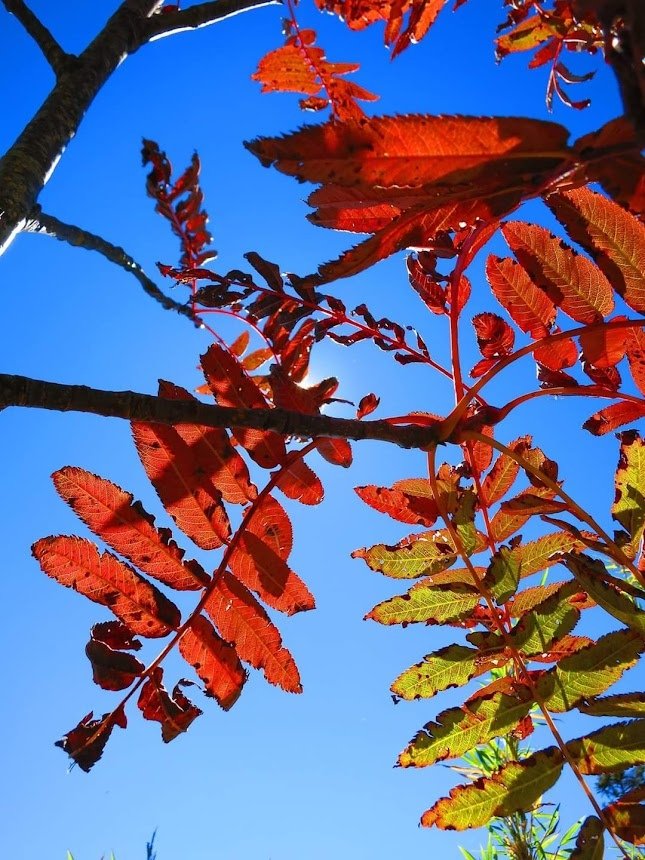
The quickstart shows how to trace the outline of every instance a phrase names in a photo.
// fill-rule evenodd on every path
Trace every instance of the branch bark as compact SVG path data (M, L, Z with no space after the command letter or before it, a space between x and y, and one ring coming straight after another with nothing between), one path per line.
M76 226L65 223L54 217L45 213L37 206L24 227L25 232L49 236L74 246L97 252L108 260L131 274L139 281L145 292L165 309L174 311L190 319L199 329L203 324L188 305L177 302L163 293L159 287L146 274L141 266L119 246L114 245L96 234L90 232Z
M241 427L273 431L285 436L312 438L323 436L355 440L373 440L387 442L408 449L425 449L438 443L436 428L424 426L395 426L383 420L363 421L320 415L308 415L281 409L240 409L206 404L199 401L170 400L131 391L107 391L79 385L62 384L0 373L0 410L9 406L32 407L64 412L74 411L124 419L169 424L194 423L212 427Z
M197 4L188 8L151 16L145 28L146 39L151 41L180 32L204 27L253 8L271 5L280 5L281 0L213 0L209 2Z
M15 16L39 47L45 58L52 68L57 77L60 77L74 59L73 55L69 55L64 51L48 29L22 0L1 0L7 11Z

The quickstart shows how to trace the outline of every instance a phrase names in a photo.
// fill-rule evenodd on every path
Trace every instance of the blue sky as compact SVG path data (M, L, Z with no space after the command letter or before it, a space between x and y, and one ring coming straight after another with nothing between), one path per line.
M318 610L278 622L302 672L305 694L290 698L253 674L238 705L228 714L201 700L205 714L169 747L161 744L157 724L145 723L132 709L129 729L114 734L103 758L89 776L72 770L53 742L89 711L108 711L117 698L94 687L83 650L91 624L108 617L94 605L45 578L30 554L31 542L47 534L87 533L53 491L49 474L67 463L98 472L136 494L164 525L169 523L140 467L125 423L89 416L8 409L0 418L3 487L2 672L6 700L0 719L3 748L0 850L13 860L64 858L68 848L77 860L95 860L113 850L118 860L144 858L146 840L157 827L159 860L310 860L456 856L458 843L476 849L482 834L446 834L417 828L418 815L456 781L447 767L415 772L392 768L396 755L422 724L460 699L450 691L432 702L393 705L387 688L398 673L450 639L451 633L431 628L385 629L360 619L373 605L398 589L348 556L356 547L398 540L407 529L359 504L351 487L423 475L423 456L367 443L355 445L355 463L349 473L312 459L326 487L326 502L315 510L289 506L296 534L292 564L317 596ZM40 199L44 210L119 243L154 275L156 261L177 262L176 241L146 198L139 153L142 136L157 140L180 170L196 149L203 160L202 180L220 272L243 265L243 252L253 249L285 269L305 274L349 245L354 237L318 230L304 220L306 188L259 164L242 146L242 140L289 131L316 118L299 113L295 95L262 96L250 77L260 56L280 44L280 8L264 8L194 33L163 39L129 58L103 88ZM210 339L145 296L135 280L98 257L44 237L20 236L2 260L3 309L0 342L3 370L63 382L154 392L159 376L193 389L201 380L195 365ZM305 0L300 13L302 22L314 27L331 60L361 62L356 81L381 95L369 112L532 116L544 119L545 70L527 73L525 56L494 64L492 41L503 11L488 0L471 0L457 14L444 13L426 41L390 63L379 27L354 35ZM568 489L608 526L617 448L615 438L593 439L578 430L594 405L541 397L509 419L499 437L506 441L533 427L538 443L561 462ZM371 348L323 346L311 365L314 379L338 375L341 397L356 401L370 390L382 396L381 416L413 409L446 410L452 399L448 383L418 367L402 368ZM4 107L0 143L4 152L52 85L50 70L18 25L3 9L0 13L0 86ZM428 318L408 286L402 255L332 289L350 306L365 300L374 312L421 328L437 358L446 357L440 321ZM114 9L116 2L33 2L32 6L68 50L80 50ZM553 117L580 135L621 112L613 80L600 60L572 58L575 71L598 65L597 80L584 86L595 102L581 115L556 104ZM473 266L473 312L495 308L482 276L483 257ZM500 385L490 387L493 402L513 386L521 392L533 384L533 368L528 364ZM566 824L587 810L566 779L553 796L565 800ZM580 734L590 725L580 718L565 722L568 737ZM546 212L534 205L523 216L550 225ZM167 679L186 671L171 659ZM465 331L465 340L475 361L474 336ZM220 331L231 338L238 329L227 323Z

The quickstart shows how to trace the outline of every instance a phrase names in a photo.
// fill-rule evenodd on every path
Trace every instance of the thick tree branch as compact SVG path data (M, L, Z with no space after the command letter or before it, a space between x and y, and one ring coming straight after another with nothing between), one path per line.
M392 443L404 448L424 449L437 443L435 427L419 426L394 426L383 420L363 421L319 415L307 415L282 409L239 409L205 404L198 401L170 400L130 391L106 391L78 385L70 385L38 380L16 375L0 374L0 409L10 406L34 407L57 411L76 411L129 420L147 421L168 424L195 423L213 427L241 427L274 431L282 435L312 438L323 436L356 440L375 440Z
M139 281L145 292L165 309L174 311L188 318L198 327L202 325L201 321L195 316L189 306L175 301L163 293L160 289L146 274L140 265L122 249L99 236L76 226L65 223L54 217L43 212L37 206L23 229L27 232L50 236L74 246L98 252L108 260L131 274Z
M42 52L45 58L52 68L57 77L61 76L73 60L73 56L65 53L54 37L38 18L27 6L22 0L1 0L7 11L13 14L36 43Z
M156 14L150 17L145 28L146 39L151 41L180 32L204 27L253 8L271 5L279 5L282 0L212 0L212 2L204 2L185 9Z

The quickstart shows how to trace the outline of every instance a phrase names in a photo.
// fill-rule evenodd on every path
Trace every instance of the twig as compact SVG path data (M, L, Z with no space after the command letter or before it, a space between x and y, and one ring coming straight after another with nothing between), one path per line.
M119 246L114 245L96 234L62 221L41 211L40 207L36 207L25 226L24 231L53 237L70 245L99 253L111 262L133 275L139 282L147 294L167 310L172 310L190 319L198 328L203 324L193 313L191 308L172 299L164 294L160 289L146 274L139 264Z
M419 426L393 426L385 420L365 421L339 418L323 415L309 415L278 408L256 409L243 409L210 405L198 401L170 400L131 391L107 391L79 385L70 385L38 380L16 375L0 374L0 409L11 406L33 407L59 411L75 411L125 419L169 424L194 423L212 427L242 427L276 432L282 435L309 438L324 436L356 440L374 440L392 443L404 448L426 449L436 444L437 427Z
M52 68L57 77L60 77L74 59L73 55L67 54L61 47L48 29L42 23L39 19L27 6L22 0L2 0L3 4L9 13L13 14L36 43L42 52L45 58Z
M210 25L253 8L272 5L280 5L281 0L211 0L211 2L204 2L185 9L166 12L162 11L150 16L143 32L146 41L152 41L173 34Z

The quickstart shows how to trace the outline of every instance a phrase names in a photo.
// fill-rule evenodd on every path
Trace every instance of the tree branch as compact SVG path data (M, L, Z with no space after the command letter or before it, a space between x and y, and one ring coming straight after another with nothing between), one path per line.
M203 324L194 314L191 308L187 305L177 302L163 293L160 289L146 274L140 265L122 249L99 236L76 226L65 223L56 218L41 211L40 207L36 206L29 220L25 226L23 231L52 237L76 247L98 252L108 260L131 274L139 281L145 292L165 309L174 311L190 319L198 328Z
M180 32L204 27L253 8L271 5L280 5L281 0L211 0L211 2L204 2L182 10L170 11L165 13L160 12L150 17L145 28L146 40L151 41Z
M436 427L423 426L394 426L384 420L363 421L320 415L308 415L281 409L240 409L206 404L196 400L170 400L130 391L106 391L79 385L70 385L38 380L16 375L0 374L0 409L11 406L34 407L57 411L75 411L125 419L169 424L194 423L212 427L239 427L273 431L285 436L312 438L323 436L356 440L374 440L386 442L410 449L425 449L437 443Z
M64 51L50 32L22 0L2 0L3 4L9 13L13 14L36 43L58 78L69 66L74 57Z

